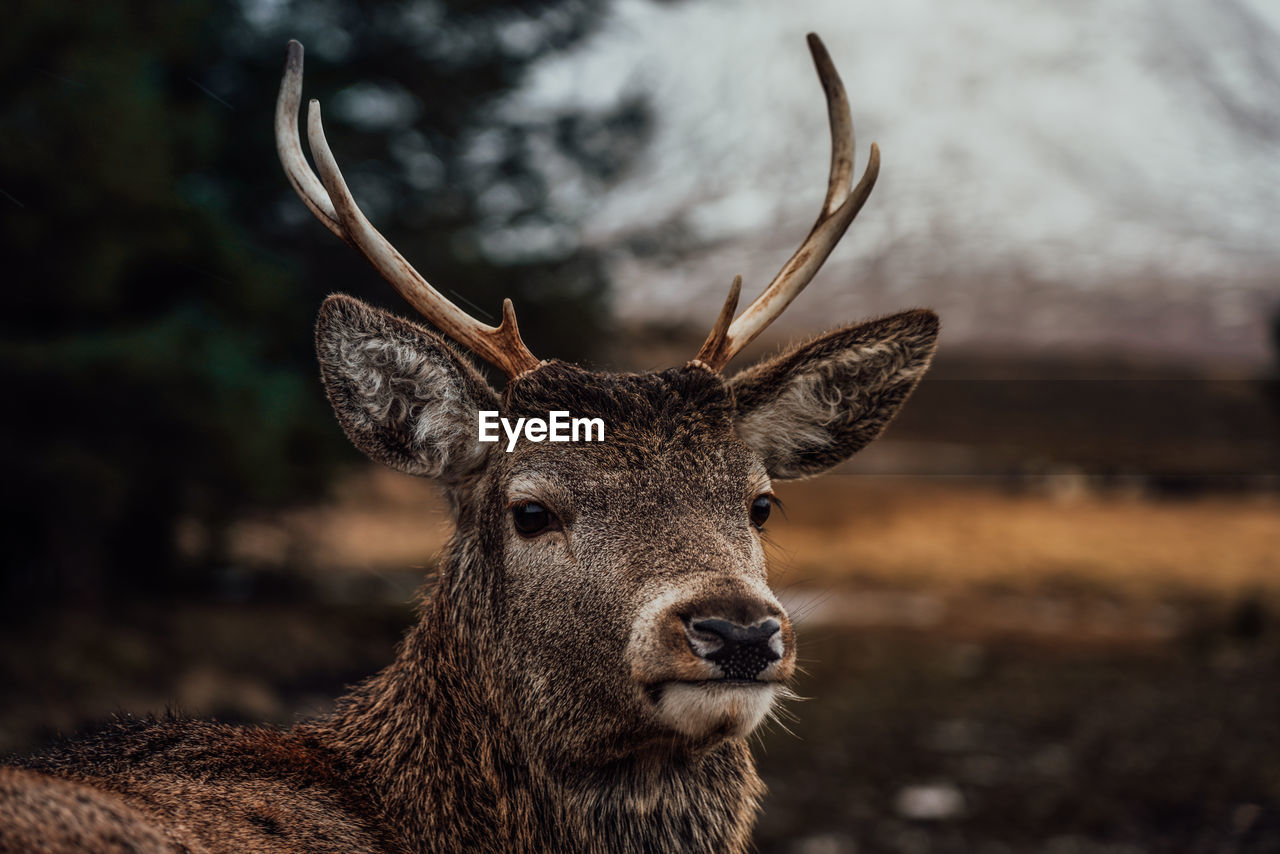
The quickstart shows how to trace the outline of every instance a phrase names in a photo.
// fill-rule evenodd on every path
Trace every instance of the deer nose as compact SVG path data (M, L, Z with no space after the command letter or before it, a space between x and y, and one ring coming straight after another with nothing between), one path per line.
M717 618L693 620L688 626L687 633L692 649L700 657L718 665L726 679L752 680L768 666L782 657L783 647L780 623L772 617L748 626Z

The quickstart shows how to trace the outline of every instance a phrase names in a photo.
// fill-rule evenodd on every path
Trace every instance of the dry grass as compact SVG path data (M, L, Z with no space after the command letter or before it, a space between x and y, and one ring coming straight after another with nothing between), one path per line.
M966 585L995 583L1021 589L1072 580L1134 594L1174 589L1194 593L1225 594L1280 589L1280 501L1273 495L1221 495L1174 501L1141 496L1095 494L1075 489L1058 494L1013 494L997 486L913 478L888 479L853 476L831 476L820 480L780 485L778 491L787 508L786 518L771 524L776 579L792 584L838 585L853 578L881 580L898 584Z
M1073 489L1050 494L1014 494L993 482L831 475L820 479L777 486L787 511L770 521L772 567L778 584L832 587L871 581L893 585L959 587L990 584L1026 589L1075 581L1130 594L1175 590L1220 595L1280 589L1280 499L1273 495L1221 495L1174 501L1138 495L1108 495ZM346 482L329 505L241 523L235 536L237 558L248 564L276 566L322 573L388 573L423 567L433 562L451 531L447 510L432 484L372 468Z
M252 566L284 567L303 572L379 573L400 571L432 564L452 532L452 522L439 490L430 482L402 475L379 466L372 466L341 483L330 503L271 516L240 521L232 531L233 559Z

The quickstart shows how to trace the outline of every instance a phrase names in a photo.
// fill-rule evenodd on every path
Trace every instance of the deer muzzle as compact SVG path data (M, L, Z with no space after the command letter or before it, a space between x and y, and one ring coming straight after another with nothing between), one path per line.
M718 735L738 737L747 735L767 714L795 668L794 634L785 612L763 584L747 584L738 578L713 581L700 595L666 595L656 598L637 616L627 649L632 677L659 720L669 728L695 739Z

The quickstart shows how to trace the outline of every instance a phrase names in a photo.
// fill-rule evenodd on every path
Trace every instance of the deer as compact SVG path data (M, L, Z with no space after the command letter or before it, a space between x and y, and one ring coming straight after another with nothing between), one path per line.
M345 295L330 295L320 307L315 336L322 383L342 429L360 451L395 470L437 482L447 498L455 528L392 664L339 698L332 713L288 727L240 726L178 718L119 719L99 732L12 762L0 772L0 850L55 852L744 852L765 793L747 739L788 698L797 660L794 626L768 584L763 530L775 503L772 483L815 476L842 462L880 435L931 364L939 328L937 314L921 308L835 328L726 378L724 366L769 326L809 283L868 199L880 169L876 144L855 186L852 118L843 84L823 43L812 33L807 40L826 98L832 145L827 192L815 225L778 274L740 314L738 276L697 355L679 368L608 374L533 355L521 339L510 298L496 328L467 315L428 283L373 226L356 205L327 143L317 101L308 104L307 135L315 171L302 152L299 126L304 48L290 41L274 119L278 151L287 178L318 221L365 258L430 324L414 323ZM477 441L477 412L532 418L561 410L604 421L604 441L484 443ZM506 376L500 392L485 379L471 358L481 358Z

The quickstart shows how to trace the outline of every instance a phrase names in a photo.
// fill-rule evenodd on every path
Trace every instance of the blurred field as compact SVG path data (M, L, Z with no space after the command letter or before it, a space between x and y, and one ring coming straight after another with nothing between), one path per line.
M1016 483L994 478L894 477L836 473L820 479L775 485L785 509L768 523L774 584L832 589L868 584L952 589L983 585L1030 591L1065 583L1094 587L1132 596L1177 593L1223 597L1254 591L1280 592L1280 497L1271 492L1211 494L1179 499L1091 487L1087 479L1069 473ZM303 570L327 584L341 583L333 577L390 579L407 572L416 573L433 561L452 529L446 509L434 485L380 469L370 469L349 479L326 505L240 522L233 535L237 562L262 568Z
M1056 636L1074 643L1147 642L1172 638L1206 613L1218 614L1243 602L1280 603L1280 494L1268 491L1220 492L1174 497L1127 488L1099 488L1078 473L1023 479L862 475L844 471L820 479L775 485L784 507L767 525L772 582L792 613L808 622L847 626L905 627L974 635ZM408 602L452 531L443 502L433 485L372 467L349 479L325 505L241 522L234 530L235 558L245 584L277 583L330 602Z
M1178 591L1221 596L1252 590L1280 591L1280 502L1274 494L1203 495L1188 500L1092 491L1087 482L1073 475L1050 476L1035 487L977 483L951 483L923 478L878 478L847 475L777 486L787 514L769 528L779 550L773 566L779 582L836 586L860 579L896 584L958 586L980 584L1029 589L1065 581L1136 595Z

